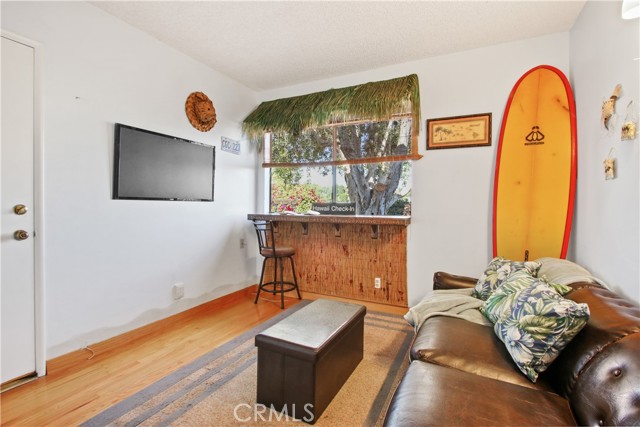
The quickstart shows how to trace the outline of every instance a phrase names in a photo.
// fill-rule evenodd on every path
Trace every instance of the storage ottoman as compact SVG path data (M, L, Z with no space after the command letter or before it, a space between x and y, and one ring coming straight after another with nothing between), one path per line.
M293 417L312 424L316 421L363 358L363 332L366 307L355 304L320 299L313 302L256 336L254 344L258 347L257 402Z

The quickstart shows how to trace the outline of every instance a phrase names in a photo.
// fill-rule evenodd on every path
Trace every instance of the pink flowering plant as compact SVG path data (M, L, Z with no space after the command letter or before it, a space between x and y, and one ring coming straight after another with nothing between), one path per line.
M304 213L312 209L313 202L321 202L321 199L318 195L315 188L310 185L292 185L288 186L280 184L280 185L273 183L271 191L271 212L287 212Z

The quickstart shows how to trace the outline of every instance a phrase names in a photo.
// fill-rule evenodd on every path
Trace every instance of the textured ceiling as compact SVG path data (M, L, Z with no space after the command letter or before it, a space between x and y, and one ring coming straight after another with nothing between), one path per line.
M454 52L570 30L585 2L581 1L295 1L135 1L91 2L96 6L138 28L165 43L257 91L276 88Z

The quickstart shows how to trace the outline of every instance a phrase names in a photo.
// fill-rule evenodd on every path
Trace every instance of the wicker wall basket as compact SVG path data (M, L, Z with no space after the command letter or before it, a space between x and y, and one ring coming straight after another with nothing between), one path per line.
M212 102L203 92L193 92L188 97L185 104L185 111L188 119L192 126L199 131L206 132L213 128L217 121L216 112Z

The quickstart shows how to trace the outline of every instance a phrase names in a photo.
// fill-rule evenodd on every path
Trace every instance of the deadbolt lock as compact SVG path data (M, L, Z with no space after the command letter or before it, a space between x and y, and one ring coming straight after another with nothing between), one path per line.
M24 205L23 204L19 204L14 207L14 212L18 215L23 215L27 213L28 212L28 208Z
M16 230L14 234L14 238L19 241L21 241L25 240L29 238L29 234L27 231L23 230Z

